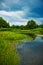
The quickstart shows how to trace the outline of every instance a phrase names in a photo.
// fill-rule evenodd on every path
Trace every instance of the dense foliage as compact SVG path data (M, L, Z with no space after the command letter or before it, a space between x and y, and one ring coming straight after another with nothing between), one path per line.
M24 26L25 25L18 26L20 25L14 25L10 26L8 22L7 24L7 20L6 22L1 16L0 18L0 28L11 28L24 30L30 29L39 28L37 27L43 28L43 24L39 25L35 22L37 21L32 20L28 21L26 25Z
M27 26L29 29L33 29L37 27L37 25L35 21L34 20L30 20L29 22L28 20Z
M0 19L0 28L8 28L9 27L9 23L7 23L1 16Z

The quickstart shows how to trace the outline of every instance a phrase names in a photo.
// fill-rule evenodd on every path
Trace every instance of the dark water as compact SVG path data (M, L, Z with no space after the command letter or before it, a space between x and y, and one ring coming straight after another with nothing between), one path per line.
M22 44L18 43L17 43L16 47L17 45L17 49L21 59L21 65L43 65L43 41L42 37L38 36L35 38L36 39L31 42L24 42L26 41L22 42L20 43Z

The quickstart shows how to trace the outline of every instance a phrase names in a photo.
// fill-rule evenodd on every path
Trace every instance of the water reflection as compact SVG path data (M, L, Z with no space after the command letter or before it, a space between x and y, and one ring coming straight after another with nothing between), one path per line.
M35 41L29 42L25 42L25 41L20 44L21 43L17 43L17 46L16 44L17 48L17 49L21 57L21 65L43 65L43 42L41 37L39 36L35 38Z
M35 41L43 41L43 37L39 36L36 36L34 40Z

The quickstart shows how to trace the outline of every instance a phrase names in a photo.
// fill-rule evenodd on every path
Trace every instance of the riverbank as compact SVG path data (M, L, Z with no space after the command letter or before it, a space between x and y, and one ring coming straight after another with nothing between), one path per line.
M43 36L43 29L42 28L38 28L29 30L18 30L20 29L16 30L15 30L11 28L7 29L8 28L1 28L0 31L0 38L3 39L8 40L12 41L10 40L14 41L17 40L21 40L25 39L32 40L32 38L34 38L36 36Z
M43 35L36 35L39 36L43 37Z
M11 41L12 40L13 41L20 40L28 38L30 39L31 38L28 34L28 36L24 34L12 32L10 31L3 31L1 32L0 30L0 38L3 40L7 40Z

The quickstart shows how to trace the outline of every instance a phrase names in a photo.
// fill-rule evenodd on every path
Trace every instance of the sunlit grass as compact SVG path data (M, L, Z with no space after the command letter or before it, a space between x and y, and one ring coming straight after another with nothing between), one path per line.
M11 32L5 31L7 32L0 32L0 38L10 40L18 39L22 39L25 38L25 35L21 34L13 33L15 32Z
M0 32L0 65L19 65L20 64L20 57L17 51L16 46L14 45L15 44L15 41L14 40L15 39L14 34L12 32ZM10 37L12 37L11 39ZM12 34L12 35L11 34ZM13 35L13 36L12 36ZM13 39L14 38L14 39ZM12 39L13 39L13 40ZM12 40L12 41L11 40Z
M11 32L7 31L0 31L0 65L20 65L20 60L21 60L16 48L15 43L19 41L17 40L22 40L27 37L26 35L22 34L18 34L14 32L9 31Z
M0 65L19 65L20 63L20 58L18 52L17 54L17 50L14 44L12 42L12 44L8 41L4 40L0 40Z

